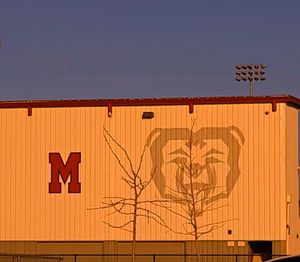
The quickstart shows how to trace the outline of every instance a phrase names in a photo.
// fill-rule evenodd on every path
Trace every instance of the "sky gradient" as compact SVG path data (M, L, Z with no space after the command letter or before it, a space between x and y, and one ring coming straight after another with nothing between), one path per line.
M63 0L29 0L25 1L5 0L0 2L0 34L2 38L3 46L0 50L0 100L50 99L120 98L143 97L236 96L249 94L248 83L235 81L235 65L246 63L262 63L267 65L265 82L254 82L254 95L269 95L288 94L300 97L299 77L300 73L300 1L295 0L235 1L195 1L159 0L145 1Z

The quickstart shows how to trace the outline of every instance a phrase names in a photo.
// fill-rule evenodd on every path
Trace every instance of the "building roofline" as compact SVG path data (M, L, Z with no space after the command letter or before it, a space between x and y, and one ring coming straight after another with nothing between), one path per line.
M195 105L224 104L247 104L268 103L272 104L272 108L276 110L277 103L285 103L298 109L300 109L300 99L289 95L281 95L277 96L256 96L250 97L246 96L230 97L193 97L171 98L145 98L137 99L139 98L129 99L93 99L71 100L34 100L12 101L0 101L0 108L37 108L60 107L98 107L139 106L153 106L176 105L186 105L191 106Z

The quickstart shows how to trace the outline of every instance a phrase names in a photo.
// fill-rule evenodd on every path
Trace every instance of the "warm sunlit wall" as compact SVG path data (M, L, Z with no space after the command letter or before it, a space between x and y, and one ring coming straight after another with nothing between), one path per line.
M287 222L288 226L287 235L288 242L287 243L287 250L288 254L298 254L300 246L300 225L299 200L298 169L297 171L298 163L298 124L295 120L298 116L298 110L291 107L286 107L286 136L287 158L287 164L286 168L287 176Z
M211 166L215 171L215 186L214 193L227 192L228 196L215 201L212 206L214 211L208 211L198 218L198 223L207 224L216 223L219 228L203 236L202 239L226 240L286 240L286 147L287 139L286 112L287 104L277 104L277 111L273 113L271 104L209 105L197 105L194 109L194 114L190 114L187 106L113 107L112 117L108 117L106 107L66 108L49 108L33 109L32 116L27 116L27 109L0 109L0 240L120 240L131 239L130 233L108 227L102 220L108 221L113 224L125 222L124 216L107 216L110 210L87 210L99 206L104 197L129 196L130 192L121 178L124 174L120 166L110 151L103 135L103 126L126 149L136 169L143 147L150 133L156 128L162 128L149 141L141 169L142 178L148 179L153 167L160 167L169 186L175 186L176 182L175 175L178 170L178 165L170 163L176 155L171 153L181 148L187 149L184 139L170 140L172 132L178 137L183 137L183 128L191 129L192 119L195 119L195 137L203 131L212 132L202 141L207 144L202 148L195 142L193 154L200 165L208 146L220 152L214 156L218 161ZM66 191L69 186L62 184L62 194L49 194L49 183L51 179L49 156L50 152L59 152L65 162L71 152L80 152L79 178L81 185L81 193L70 194ZM169 231L149 219L145 218L138 221L137 238L141 240L166 240L191 239L191 237ZM148 204L149 208L157 213L173 230L183 232L186 221L162 208ZM162 199L159 191L153 180L146 190L143 199L151 200ZM160 156L155 156L156 163L152 162L150 151L154 141L160 135L166 146L154 150ZM143 111L154 111L154 119L141 119ZM227 161L232 162L231 167L236 183L230 178L227 186L226 181L230 167ZM184 209L183 205L175 204L172 209L182 213ZM208 181L210 177L204 172L199 175L199 180ZM116 151L123 163L124 159L120 151ZM240 154L237 150L236 141L240 147ZM221 131L221 136L212 133ZM227 157L231 148L231 158ZM159 162L161 156L165 163Z

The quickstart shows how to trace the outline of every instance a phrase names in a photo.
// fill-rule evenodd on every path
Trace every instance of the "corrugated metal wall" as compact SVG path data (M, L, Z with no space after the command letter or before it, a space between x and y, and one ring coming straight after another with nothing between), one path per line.
M144 192L143 200L152 200L163 199L162 195L168 191L177 191L176 182L180 174L179 160L189 161L186 132L191 129L194 120L192 154L195 167L201 168L210 160L210 167L205 166L197 178L204 183L210 183L215 187L208 197L214 200L205 206L207 211L197 217L199 224L215 223L218 228L205 235L200 239L227 240L286 240L286 124L286 104L277 104L277 111L273 112L270 104L229 105L196 105L193 114L189 114L187 106L113 107L112 117L108 118L106 107L66 108L47 108L33 109L32 117L27 115L27 109L0 109L0 240L130 240L131 236L129 232L107 226L103 221L116 225L127 222L128 215L106 215L113 210L104 209L94 210L87 209L101 206L104 197L133 196L121 177L125 174L116 158L111 152L104 138L103 127L107 129L109 133L127 152L136 171L145 143L149 141L141 167L142 179L148 179L151 172L155 168L155 179ZM59 152L65 162L71 152L81 152L81 162L79 166L79 178L81 185L81 194L71 194L67 192L68 187L62 183L62 194L49 194L49 185L51 178L49 156L51 152ZM139 218L138 223L137 236L139 240L176 240L193 238L172 231L183 232L185 228L190 229L186 220L161 207L148 203L145 207L159 215L172 230L168 230L148 218ZM125 156L113 141L108 137L110 144L127 170L130 169ZM182 205L166 203L173 210L183 215L186 208ZM144 111L154 112L154 119L141 119ZM165 176L166 186L159 176ZM224 193L223 197L212 197ZM153 136L149 138L151 131Z
M287 109L287 114L286 129L289 130L288 134L286 138L287 156L287 164L286 168L287 178L287 196L286 200L287 216L287 252L290 254L298 254L300 245L300 214L299 210L300 206L299 197L299 183L297 167L298 167L298 123L294 119L298 117L298 110L289 106Z

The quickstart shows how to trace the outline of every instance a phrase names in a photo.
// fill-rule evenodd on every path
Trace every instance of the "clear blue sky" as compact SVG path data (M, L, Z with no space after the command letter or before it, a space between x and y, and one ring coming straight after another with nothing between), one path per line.
M267 65L265 82L255 83L254 95L290 94L300 98L300 0L275 0L229 1L211 0L207 1L147 0L118 0L66 0L62 1L56 0L2 0L0 4L0 31L3 41L3 46L0 50L0 100L107 98L213 96L235 96L248 94L248 83L235 81L235 65L241 63L263 63Z

